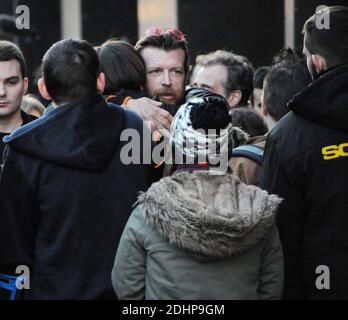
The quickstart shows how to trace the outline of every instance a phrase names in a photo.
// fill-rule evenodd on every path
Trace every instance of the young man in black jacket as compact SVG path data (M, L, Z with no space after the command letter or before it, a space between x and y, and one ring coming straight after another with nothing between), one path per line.
M1 166L5 145L2 140L6 136L22 125L29 123L36 118L27 114L23 111L21 111L21 105L22 99L28 88L28 79L26 76L26 66L24 56L18 46L8 41L0 41L0 164Z
M307 64L314 81L290 102L289 106L292 112L283 117L270 133L266 145L262 186L271 193L277 194L284 198L278 213L277 222L284 253L285 267L285 276L284 299L348 299L348 239L347 235L348 223L347 209L348 205L347 189L348 185L348 14L347 7L328 7L318 12L306 21L304 28L304 53L307 58ZM322 26L323 21L329 22L329 26Z
M146 190L150 181L151 165L125 164L121 151L125 143L120 135L124 129L132 129L142 137L143 123L137 115L118 106L107 104L100 94L104 89L104 75L100 73L98 55L87 41L64 40L54 44L43 57L43 78L39 80L39 90L46 99L52 98L55 109L36 121L20 129L4 140L9 145L0 182L0 273L14 273L19 264L30 268L30 289L25 291L25 299L100 299L115 298L110 278L114 255L121 235L139 191Z

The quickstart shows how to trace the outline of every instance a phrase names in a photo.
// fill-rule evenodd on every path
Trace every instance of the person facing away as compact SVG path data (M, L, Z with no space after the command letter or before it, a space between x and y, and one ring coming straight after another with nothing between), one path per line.
M144 90L146 85L146 67L142 57L134 48L131 44L120 40L108 40L99 47L98 54L101 65L101 71L105 74L106 84L104 95L108 96L108 101L112 102L119 105L123 105L129 107L128 102L133 99L139 99L147 96ZM171 115L175 115L178 106L161 103L159 106L164 111L158 115L164 118L166 117L166 109ZM143 118L146 119L146 115L152 110L146 110L145 115ZM139 112L140 117L144 115Z
M8 147L0 182L0 273L13 274L19 264L28 266L30 271L30 289L23 292L26 299L106 299L115 297L109 275L120 236L131 212L131 208L139 191L145 191L149 185L151 166L132 163L126 164L122 149L126 142L121 139L122 130L131 129L139 134L141 148L143 125L141 119L134 113L112 104L108 104L100 94L104 91L105 80L100 68L98 57L92 46L87 41L70 39L57 42L44 55L42 65L43 75L38 84L41 93L45 99L52 99L55 109L37 120L19 129L4 139Z
M281 119L269 134L266 144L262 185L268 191L279 195L285 199L278 210L277 223L284 252L285 274L284 299L347 299L348 295L347 251L348 241L347 234L348 222L347 213L348 203L347 192L348 170L348 48L348 7L334 6L318 11L305 22L303 31L304 35L303 51L307 59L307 65L313 79L312 83L293 98L289 105L291 112ZM325 17L330 19L330 28L317 28L318 23Z
M266 139L265 135L268 131L267 125L263 119L254 109L242 107L243 108L233 108L230 112L233 126L242 129L248 136L247 141L242 145L231 150L231 156L229 160L229 165L234 173L244 183L259 186L259 182L262 162L262 152Z
M28 79L26 76L26 66L23 54L18 46L8 41L0 41L0 167L2 163L5 145L2 140L7 135L11 134L15 129L36 119L37 118L29 115L20 109L22 99L28 88Z
M246 146L256 147L260 151L262 156L259 162L255 161L254 157L250 157L250 153L245 154L237 153L230 159L230 165L235 174L245 183L260 186L263 158L263 151L265 147L267 135L267 128L272 129L280 119L290 111L287 104L292 98L309 84L311 80L310 75L307 69L305 60L303 56L299 56L293 51L287 48L280 51L275 57L279 57L278 62L271 67L264 80L263 93L261 96L261 111L265 124L260 123L255 121L258 114L244 107L241 111L232 111L232 122L236 126L240 121L242 129L250 134L251 138L247 141ZM258 129L260 133L257 135L255 129ZM260 129L266 131L262 133Z
M255 71L253 78L253 88L252 101L252 105L254 109L257 113L261 115L261 98L263 89L263 85L264 79L270 69L270 66L259 66Z
M224 161L223 153L228 151L228 146L234 142L230 140L232 128L228 104L224 98L203 89L192 89L187 96L187 101L179 110L174 119L170 138L175 156L176 169L172 176L166 177L155 183L138 198L137 206L134 210L125 228L118 248L112 273L112 284L119 299L279 299L282 292L283 267L282 252L274 222L275 214L281 199L254 186L247 186L229 171L224 171L216 167L216 160Z
M200 87L211 91L221 95L227 100L231 108L240 107L247 107L251 96L253 92L253 68L250 62L246 57L222 50L218 50L205 55L197 56L197 63L199 64L199 68L196 72L194 78L192 76L192 85L196 87Z
M146 69L145 64L140 54L135 50L133 46L126 42L117 40L108 40L99 47L98 54L101 65L101 70L105 75L106 84L104 94L108 102L117 104L133 110L128 104L133 99L141 101L142 98L147 96L144 90L146 83ZM134 109L135 112L140 111L139 115L145 120L149 120L151 128L153 132L153 138L154 144L160 140L160 133L155 129L160 124L151 120L153 119L152 107L145 104L139 109ZM161 103L153 109L161 109L156 112L155 120L160 118L164 121L168 112L174 116L177 110L177 106ZM158 163L154 163L153 177L153 181L157 181L162 177L164 166Z
M239 108L234 108L230 110L232 125L235 127L239 127L251 137L255 137L265 135L268 131L267 125L262 117L252 108L238 107Z

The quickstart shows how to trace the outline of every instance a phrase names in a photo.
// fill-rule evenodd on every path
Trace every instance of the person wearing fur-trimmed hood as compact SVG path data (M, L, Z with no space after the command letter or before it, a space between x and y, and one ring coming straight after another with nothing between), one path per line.
M278 196L269 194L257 187L245 185L230 171L218 172L217 167L210 164L224 151L231 148L231 119L228 113L228 104L222 97L202 89L193 89L187 96L186 103L180 108L173 121L170 140L174 151L193 161L191 165L183 164L177 165L173 174L153 184L146 193L140 195L135 208L125 228L119 244L112 273L112 283L118 299L278 299L282 296L283 276L283 257L277 229L274 223L276 211L281 200ZM217 142L218 148L209 148L214 138ZM206 156L207 162L198 161ZM215 129L215 135L211 133L209 129ZM201 143L206 147L200 149Z

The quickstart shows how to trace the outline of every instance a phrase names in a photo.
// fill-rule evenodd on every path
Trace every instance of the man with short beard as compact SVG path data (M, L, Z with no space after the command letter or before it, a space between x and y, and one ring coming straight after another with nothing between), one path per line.
M136 99L131 99L127 101L127 107L133 111L137 112L145 121L151 121L151 128L153 131L159 129L169 129L173 118L180 105L184 102L185 94L185 87L189 69L187 41L184 35L181 31L174 29L164 29L157 27L152 27L145 31L144 35L140 38L135 47L145 61L147 76L145 90L148 97Z
M147 80L146 89L148 96L157 97L164 103L178 106L183 103L185 90L186 80L189 68L188 61L188 54L187 43L184 35L181 31L173 29L163 29L154 27L147 30L135 46L136 50L140 53L144 60L147 71Z

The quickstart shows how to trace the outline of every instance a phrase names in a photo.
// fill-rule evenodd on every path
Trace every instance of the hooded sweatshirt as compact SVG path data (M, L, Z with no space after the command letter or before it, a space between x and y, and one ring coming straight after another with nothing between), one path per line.
M347 235L348 221L348 199L347 195L348 173L348 65L342 65L328 70L295 97L289 104L291 112L281 119L268 136L264 158L264 168L262 180L263 188L284 198L277 216L277 223L284 252L285 272L284 298L291 299L347 299L348 295L348 239ZM323 275L322 269L325 269L325 290L319 277Z
M139 197L138 206L133 212L123 233L116 256L112 274L113 286L119 299L276 299L281 296L282 286L282 252L274 222L275 213L281 200L276 196L270 195L256 187L242 184L237 177L231 174L219 175L210 175L208 171L198 170L191 173L184 170L178 170L172 176L164 178L150 187L148 191Z
M76 102L62 106L46 114L41 118L19 129L4 139L8 146L0 182L0 272L14 274L17 265L27 265L30 269L30 290L25 290L25 297L31 299L83 299L114 298L109 274L117 245L139 191L145 191L150 183L151 165L124 164L121 160L121 149L127 142L121 140L121 134L124 129L136 129L142 140L143 122L133 113L115 105L109 104L99 95L93 95Z

